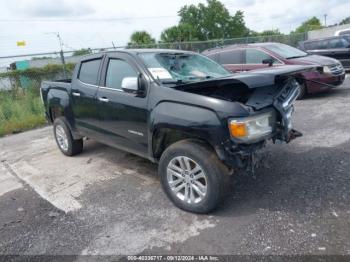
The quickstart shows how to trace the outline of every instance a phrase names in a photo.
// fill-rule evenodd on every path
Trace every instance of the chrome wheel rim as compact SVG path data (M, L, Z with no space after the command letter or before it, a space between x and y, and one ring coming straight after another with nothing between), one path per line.
M67 151L68 149L68 140L67 135L63 127L59 125L57 125L55 129L56 138L59 146L63 151Z
M205 173L201 166L191 158L183 156L179 156L172 159L169 163L167 167L167 180L171 190L174 195L180 200L189 204L196 204L202 201L205 197L207 193L207 178Z

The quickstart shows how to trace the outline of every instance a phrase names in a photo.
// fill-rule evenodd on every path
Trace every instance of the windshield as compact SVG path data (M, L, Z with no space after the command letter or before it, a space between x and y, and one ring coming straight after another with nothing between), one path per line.
M163 83L177 83L196 81L200 81L208 79L229 76L231 73L212 60L201 55L188 53L141 53L139 55L155 79L159 80Z
M283 44L270 44L272 45L267 45L265 48L271 51L286 59L296 58L300 57L304 57L308 55L308 54L296 48Z

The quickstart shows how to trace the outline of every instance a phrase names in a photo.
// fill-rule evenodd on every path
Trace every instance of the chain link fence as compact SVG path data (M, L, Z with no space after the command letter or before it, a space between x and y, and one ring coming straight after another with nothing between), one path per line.
M42 105L39 94L40 85L43 80L55 80L59 79L70 78L76 64L82 56L73 56L73 50L68 52L44 53L19 56L14 56L0 57L0 64L4 64L3 61L7 61L12 60L11 64L4 67L0 67L0 136L10 133L17 132L37 126L45 123ZM150 45L138 45L119 47L107 47L103 48L87 49L89 53L97 53L103 51L107 51L128 48L151 48L174 49L188 50L196 52L202 52L207 49L228 45L267 42L278 42L296 46L298 42L306 39L306 34L294 34L290 35L275 35L228 39L222 39L206 41L181 42L177 43L158 43Z

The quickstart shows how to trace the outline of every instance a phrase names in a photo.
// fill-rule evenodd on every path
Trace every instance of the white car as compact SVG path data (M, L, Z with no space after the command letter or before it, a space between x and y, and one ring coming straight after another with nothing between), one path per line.
M336 31L334 35L335 36L346 35L350 35L350 28L346 29L344 29Z

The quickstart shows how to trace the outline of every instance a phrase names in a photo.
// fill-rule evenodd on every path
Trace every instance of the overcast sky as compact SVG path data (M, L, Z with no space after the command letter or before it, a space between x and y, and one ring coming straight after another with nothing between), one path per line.
M1 5L0 12L0 56L55 51L59 49L57 39L52 32L60 32L64 42L66 50L71 50L89 47L95 48L111 46L112 41L118 46L126 45L132 31L141 30L146 30L158 39L162 30L177 23L178 19L177 12L181 6L188 4L198 4L202 0L127 0L123 1L109 0L0 0ZM232 14L238 10L244 11L246 24L250 29L258 31L270 29L278 29L286 33L293 29L306 19L315 16L324 21L324 14L327 14L327 23L330 24L338 22L349 15L350 5L350 0L291 0L285 1L263 0L224 0L222 1ZM26 47L16 47L16 41L24 40L28 43ZM4 63L0 59L0 65Z

